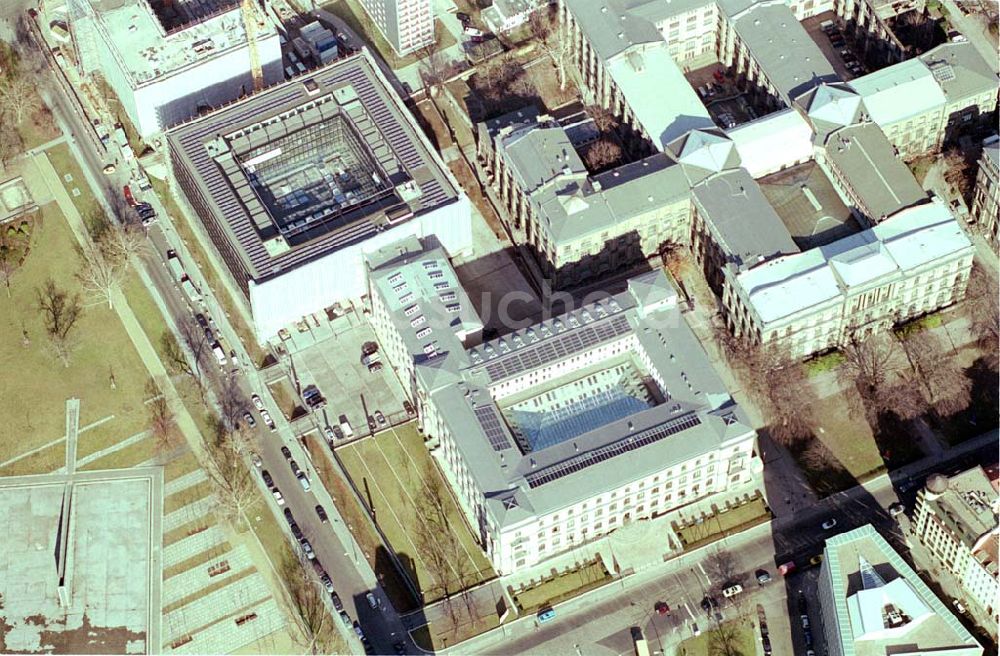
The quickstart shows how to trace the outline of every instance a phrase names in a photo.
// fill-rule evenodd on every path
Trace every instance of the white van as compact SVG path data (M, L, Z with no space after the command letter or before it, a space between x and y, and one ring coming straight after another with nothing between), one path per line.
M724 597L729 598L741 593L744 590L740 584L735 584L726 588L722 591Z

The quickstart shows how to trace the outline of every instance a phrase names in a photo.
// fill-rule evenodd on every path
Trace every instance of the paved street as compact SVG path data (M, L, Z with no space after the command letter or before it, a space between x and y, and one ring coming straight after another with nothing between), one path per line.
M905 546L905 537L884 509L901 499L910 511L923 476L932 471L951 471L996 459L997 430L991 431L960 446L939 459L924 459L893 474L883 476L818 502L812 508L789 514L726 539L558 605L556 619L541 626L533 616L524 617L460 645L455 653L501 653L566 654L571 643L585 656L626 653L631 643L628 628L640 624L653 650L660 641L666 654L671 646L692 635L690 626L681 626L703 616L697 604L705 590L717 589L723 582L712 574L709 557L720 548L731 556L733 568L746 589L747 603L765 606L775 654L802 653L801 631L788 624L789 609L783 606L789 594L796 604L799 588L809 595L811 573L800 573L783 580L777 575L776 565L794 559L802 569L811 556L821 553L826 537L872 522L898 548ZM674 609L671 618L652 618L653 603L663 599ZM767 569L775 579L767 586L757 587L752 574L758 568ZM830 517L838 521L834 530L824 531L820 525ZM787 647L793 639L797 650ZM699 628L704 629L708 622L700 622Z
M250 394L256 392L262 396L279 426L278 434L271 434L259 423L257 431L260 456L284 495L298 522L333 581L348 613L359 621L378 653L392 653L392 643L407 636L400 619L388 605L382 611L370 609L364 595L377 587L374 573L361 556L341 521L332 500L321 485L315 485L308 494L303 490L280 452L281 445L288 446L297 462L311 473L307 457L292 435L291 429L276 409L276 405L252 367L243 367L249 376L239 378L239 389L245 408L251 408ZM193 262L186 247L168 223L166 211L155 194L136 192L137 200L151 202L161 219L147 231L153 250L146 262L146 270L153 284L150 291L169 313L168 319L175 324L192 320L192 310L174 282L165 265L167 249L176 249L183 262ZM114 176L105 177L102 172L106 162L89 126L85 125L73 104L63 93L60 85L53 83L51 92L46 94L46 100L68 135L72 135L71 148L95 189L103 191L105 207L117 202L112 199L128 181L129 172L124 165ZM215 326L227 347L237 350L241 362L247 363L251 361L225 317L206 282L195 267L188 266L186 271L205 296L206 306L203 310L215 318ZM321 503L330 515L330 524L322 524L313 508ZM265 490L270 510L276 513L280 526L287 527L284 517ZM219 372L212 371L209 382L218 387L222 382Z

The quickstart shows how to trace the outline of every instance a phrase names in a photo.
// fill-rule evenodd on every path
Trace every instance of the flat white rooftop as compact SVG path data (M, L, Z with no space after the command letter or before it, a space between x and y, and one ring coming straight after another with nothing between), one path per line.
M200 3L208 15L193 22L174 25L168 20L157 15L147 0L89 0L100 30L105 32L104 37L137 85L168 74L200 61L212 58L222 52L246 43L246 35L239 7L223 0L216 2L210 0Z

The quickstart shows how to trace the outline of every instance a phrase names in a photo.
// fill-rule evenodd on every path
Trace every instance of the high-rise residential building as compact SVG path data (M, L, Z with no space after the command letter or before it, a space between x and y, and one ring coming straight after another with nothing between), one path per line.
M903 559L870 524L827 539L818 586L818 594L826 652L832 656L896 656L939 653L954 656L980 656L984 649L962 624Z
M432 0L360 0L362 6L378 30L398 55L403 56L435 43L434 21Z
M145 137L252 92L251 55L239 2L230 0L67 0L69 25L82 74L101 79L115 92L125 113L141 137ZM265 86L283 81L279 35L273 26L261 25L256 32L255 43Z
M1000 504L998 497L998 473L996 466L989 468L989 474L981 467L975 467L950 477L935 475L928 477L924 487L918 493L912 523L914 536L925 546L937 563L955 577L972 612L991 633L996 637L1000 592L997 549L1000 531L997 527Z

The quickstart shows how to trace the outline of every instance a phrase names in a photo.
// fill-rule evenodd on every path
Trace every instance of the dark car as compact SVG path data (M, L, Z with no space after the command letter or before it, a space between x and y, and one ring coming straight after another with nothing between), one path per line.
M292 533L295 538L299 540L303 540L303 534L299 526L294 521L290 521L289 524Z
M289 523L293 522L294 521L294 517L292 512L290 508L285 508L283 512L286 519Z
M282 446L280 450L282 454L286 459L287 460L291 460L292 456L287 446Z
M315 508L316 513L322 523L328 523L328 516L323 506L321 505L316 505Z
M455 16L458 20L464 24L470 22L471 18L467 13L461 12L456 12Z
M340 612L343 616L342 608L343 610L343 605L341 600L339 596L336 592L331 592L331 599L336 610Z
M290 467L292 471L296 476L302 471L295 460L290 458L288 461Z
M333 583L331 579L328 574L324 573L320 578L320 580L327 592L333 594L334 592L334 588Z
M196 313L194 316L196 321L200 327L204 328L208 328L208 322L204 314L200 313Z
M654 604L654 608L656 612L660 615L669 615L671 611L669 606L665 601L659 601Z
M251 413L247 412L243 412L243 418L246 423L250 428L254 428L256 426L256 422Z
M712 605L708 597L707 596L702 599L700 604L702 609L707 613L711 611Z
M272 477L267 470L262 470L261 473L262 478L266 485L270 488L274 487L274 482Z
M349 616L346 611L340 610L339 612L339 616L342 620L347 626L351 626L351 620Z
M406 648L405 643L400 641L393 643L393 648L396 654L401 655L406 654Z
M374 433L377 429L377 425L375 420L373 416L369 415L367 418L367 424L370 431Z

